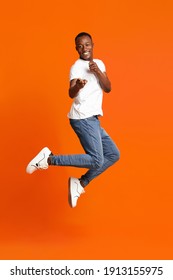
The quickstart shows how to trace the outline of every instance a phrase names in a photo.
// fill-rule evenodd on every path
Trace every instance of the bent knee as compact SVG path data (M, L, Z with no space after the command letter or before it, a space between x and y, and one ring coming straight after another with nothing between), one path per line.
M110 160L114 163L118 161L120 158L120 152L119 151L115 153L114 153L110 156Z
M104 162L104 158L99 158L101 159L94 160L92 168L96 170L102 167Z

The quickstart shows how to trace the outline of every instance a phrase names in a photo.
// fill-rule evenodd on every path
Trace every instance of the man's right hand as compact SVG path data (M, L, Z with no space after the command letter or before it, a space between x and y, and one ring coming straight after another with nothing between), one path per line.
M76 79L74 79L70 81L69 95L71 99L72 98L73 98L77 96L81 88L83 88L87 82L87 80L78 78Z
M77 85L79 89L83 88L87 82L87 80L78 78L76 81L76 85Z

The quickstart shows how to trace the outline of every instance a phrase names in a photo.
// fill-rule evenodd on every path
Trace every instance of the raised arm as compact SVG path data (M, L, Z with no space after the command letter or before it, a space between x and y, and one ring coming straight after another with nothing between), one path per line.
M89 64L90 71L91 71L96 75L99 80L101 86L104 91L108 93L111 91L111 83L106 73L107 72L102 72L94 61L90 61Z

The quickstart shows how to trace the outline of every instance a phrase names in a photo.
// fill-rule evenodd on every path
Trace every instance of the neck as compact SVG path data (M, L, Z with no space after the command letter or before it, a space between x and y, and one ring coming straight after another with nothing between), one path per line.
M81 57L78 57L81 59L85 61L89 61L87 62L92 61L93 61L93 57L89 58L90 59L85 59Z

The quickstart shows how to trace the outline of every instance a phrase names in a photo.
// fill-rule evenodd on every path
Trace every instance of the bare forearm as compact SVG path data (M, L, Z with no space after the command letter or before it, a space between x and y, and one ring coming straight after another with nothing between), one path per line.
M80 89L76 83L74 86L69 88L69 94L70 98L75 98L78 94Z
M111 83L107 76L102 72L100 71L99 70L96 74L96 75L98 78L101 86L104 91L108 93L111 91Z
M109 92L111 91L111 84L107 76L106 72L102 72L99 68L97 64L93 61L90 61L89 64L90 71L94 73L97 77L99 80L101 86L104 91L108 93Z

